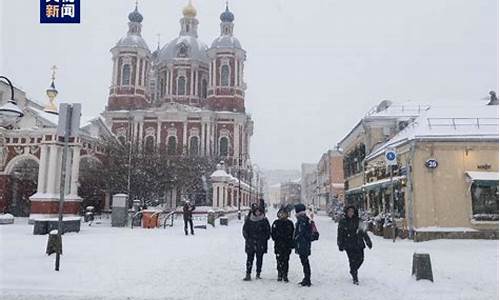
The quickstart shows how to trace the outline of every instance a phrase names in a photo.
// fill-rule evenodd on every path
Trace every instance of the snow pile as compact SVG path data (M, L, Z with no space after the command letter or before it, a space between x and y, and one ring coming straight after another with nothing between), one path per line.
M0 224L13 224L14 222L14 216L11 214L7 214L0 215Z

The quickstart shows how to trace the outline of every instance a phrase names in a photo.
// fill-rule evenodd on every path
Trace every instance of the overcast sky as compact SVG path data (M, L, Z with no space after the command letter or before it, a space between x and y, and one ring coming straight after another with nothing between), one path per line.
M498 90L498 0L427 0L413 1L391 0L232 0L229 5L235 16L235 33L247 52L245 75L247 84L246 105L256 124L252 144L253 160L265 169L277 168L298 169L302 162L317 162L324 151L333 147L368 109L383 99L398 101L410 100L431 103L474 102L486 96L490 89ZM96 115L102 112L106 103L112 68L109 50L127 31L127 16L134 6L135 0L82 0L82 23L78 25L39 25L39 0L0 1L0 73L8 76L32 98L41 102L46 102L45 90L50 82L51 65L58 65L56 84L59 91L59 101L83 102L84 115ZM144 17L143 35L152 50L157 46L157 34L161 34L162 45L178 35L181 12L187 0L141 0L139 7ZM224 7L224 0L194 0L198 13L200 38L208 44L219 35L219 16Z

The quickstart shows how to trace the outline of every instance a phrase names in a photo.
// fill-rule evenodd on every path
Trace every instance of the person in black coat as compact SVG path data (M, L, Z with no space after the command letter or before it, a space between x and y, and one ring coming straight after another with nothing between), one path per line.
M303 269L304 275L304 279L299 283L303 286L311 286L311 270L309 261L308 257L311 255L312 228L310 220L306 213L306 209L305 205L301 204L297 204L295 207L297 221L295 227L294 235L295 249L296 253L299 255Z
M288 219L289 214L287 208L281 208L277 214L278 219L273 222L271 229L271 236L274 242L274 247L277 263L278 277L278 281L282 281L288 282L288 277L289 259L291 251L294 247L294 225L292 221Z
M187 200L184 205L183 207L183 211L184 227L185 235L188 235L188 223L190 227L191 234L194 235L193 222L192 217L192 213L195 209L195 206L191 204L189 200Z
M254 257L256 257L256 279L261 279L260 274L262 269L263 257L264 253L267 253L267 243L270 237L270 225L268 219L266 218L262 209L256 205L252 205L251 213L249 215L245 220L242 231L245 242L245 251L247 255L246 270L246 275L244 279L246 281L251 280L251 273Z
M344 218L339 221L337 240L338 246L340 251L346 251L349 261L350 269L350 273L353 279L353 283L357 285L359 284L358 277L358 271L364 260L364 253L365 243L371 250L372 246L372 243L364 227L360 222L357 209L353 206L349 206L345 208Z

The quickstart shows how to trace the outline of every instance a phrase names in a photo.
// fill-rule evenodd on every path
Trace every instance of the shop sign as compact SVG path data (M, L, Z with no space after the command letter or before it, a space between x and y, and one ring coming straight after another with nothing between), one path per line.
M425 162L425 166L430 169L434 169L438 167L438 161L435 159L429 159Z

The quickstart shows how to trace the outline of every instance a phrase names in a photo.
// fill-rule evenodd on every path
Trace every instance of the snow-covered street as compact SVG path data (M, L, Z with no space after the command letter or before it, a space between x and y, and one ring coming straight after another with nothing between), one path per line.
M219 226L205 230L198 229L195 236L184 236L180 219L174 227L165 229L113 228L104 223L90 227L84 224L80 233L66 234L63 238L63 253L60 272L54 272L54 257L45 255L47 236L32 236L32 226L26 224L25 219L16 219L16 224L0 226L0 281L1 299L243 299L463 299L498 299L498 241L480 240L441 240L419 243L398 240L395 246L392 241L372 236L374 248L365 252L366 260L360 271L360 286L353 286L349 277L346 255L338 251L336 244L336 224L327 217L317 215L316 219L321 239L313 243L311 261L313 286L309 288L301 287L296 284L302 277L300 261L296 255L292 255L290 262L290 283L276 282L275 257L271 252L264 256L263 280L243 282L245 260L244 245L241 233L242 222L232 221L228 227ZM410 276L412 253L417 249L424 249L431 254L435 282L421 281L417 282ZM270 221L274 220L274 212L269 212Z

